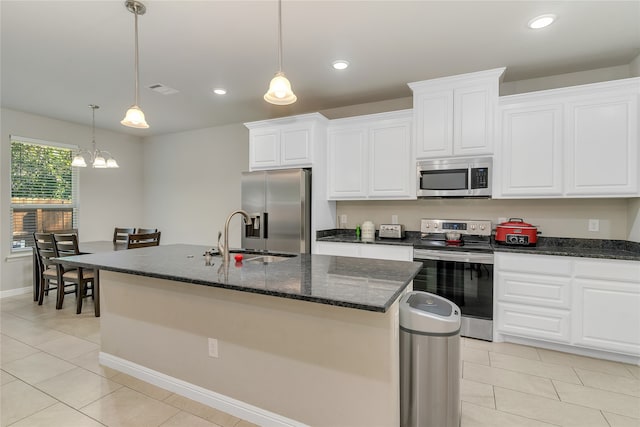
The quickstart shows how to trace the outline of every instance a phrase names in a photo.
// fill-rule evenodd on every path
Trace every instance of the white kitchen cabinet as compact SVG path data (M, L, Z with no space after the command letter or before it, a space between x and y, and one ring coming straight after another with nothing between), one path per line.
M494 323L497 334L538 340L591 350L601 350L640 358L640 262L632 261L506 253L496 252L494 281L495 309Z
M587 347L613 351L640 356L640 263L631 261L609 260L585 260L575 261L575 293L573 305L574 319L573 332L575 344Z
M563 184L562 105L558 103L526 103L505 101L501 106L501 144L496 157L499 161L494 162L494 174L499 174L501 179L497 180L500 186L496 190L501 192L501 196L561 196L563 191Z
M347 256L363 258L382 259L404 261L413 261L413 246L373 244L338 242L316 242L317 254L339 256Z
M497 332L562 343L570 343L571 329L571 266L569 258L535 255L495 253L494 293L497 307L495 318Z
M494 112L497 108L499 79L506 68L501 68L480 72L410 83L409 87L413 90L415 155L417 159L426 159L455 156L468 156L493 153Z
M638 168L640 161L638 133L638 98L640 94L640 77L601 83L502 97L499 102L500 109L499 120L500 135L494 161L494 198L617 197L640 197Z
M410 110L392 112L334 120L330 122L327 139L327 154L328 196L330 200L377 199L415 199L415 183L411 139L412 114Z
M338 128L329 129L327 138L328 152L327 172L328 182L328 196L330 200L353 199L362 199L367 197L368 157L368 145L366 128L359 126L346 126Z
M318 113L314 113L256 122L244 123L250 132L249 149L249 170L263 170L313 166L317 150L323 150L324 135L326 131L327 118Z
M584 99L573 100L567 103L566 166L566 195L583 195L587 196L600 195L626 195L635 196L640 195L638 191L638 94L640 90L640 79L636 79L636 83L629 88L636 87L634 93L621 93L615 88L604 87Z

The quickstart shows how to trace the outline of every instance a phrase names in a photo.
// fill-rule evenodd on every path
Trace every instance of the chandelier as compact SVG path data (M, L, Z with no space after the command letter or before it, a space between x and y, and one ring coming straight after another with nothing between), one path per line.
M100 150L97 148L95 140L95 110L100 107L96 105L90 104L89 106L92 110L92 150L80 150L74 157L71 165L77 167L86 167L90 165L94 168L119 168L119 165L109 152Z

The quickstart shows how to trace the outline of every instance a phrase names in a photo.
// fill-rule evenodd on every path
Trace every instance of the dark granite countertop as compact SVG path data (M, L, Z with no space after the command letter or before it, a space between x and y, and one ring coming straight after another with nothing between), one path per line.
M305 254L300 254L282 261L266 264L246 260L238 265L233 259L226 269L222 267L221 257L213 256L211 267L206 265L203 255L209 247L193 245L176 244L130 250L98 253L63 258L66 264L170 280L192 284L223 288L369 311L386 312L419 271L420 263Z
M567 238L545 237L540 236L536 246L510 246L491 242L495 252L514 253L521 253L560 256L581 257L640 261L640 243L620 240ZM420 237L420 232L412 231L407 231L405 239L380 239L377 234L375 240L367 242L356 239L355 230L331 229L317 232L316 240L320 242L332 242L399 245L412 246L416 248L422 248L422 243Z
M493 247L496 252L507 253L519 253L545 255L579 257L640 261L640 243L621 240L587 239L544 237L540 237L536 246L529 246L525 247L517 246L511 246L493 243Z

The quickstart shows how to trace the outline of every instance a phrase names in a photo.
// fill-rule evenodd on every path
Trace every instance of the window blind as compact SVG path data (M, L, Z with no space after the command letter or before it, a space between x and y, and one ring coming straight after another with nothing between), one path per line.
M32 232L53 232L62 230L77 229L78 225L78 171L71 167L74 147L69 145L15 136L11 136L11 199L10 212L12 232L12 252L27 250L34 245Z

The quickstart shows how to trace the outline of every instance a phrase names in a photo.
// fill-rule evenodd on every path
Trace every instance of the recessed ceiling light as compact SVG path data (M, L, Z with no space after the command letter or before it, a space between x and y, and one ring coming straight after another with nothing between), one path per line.
M218 95L225 95L227 93L226 89L220 88L217 88L213 89L213 92Z
M546 15L541 15L534 18L529 21L528 27L532 29L538 29L546 27L552 24L556 20L556 16L552 14L544 14Z
M343 70L349 67L349 62L345 60L337 60L332 63L333 68L337 70Z

